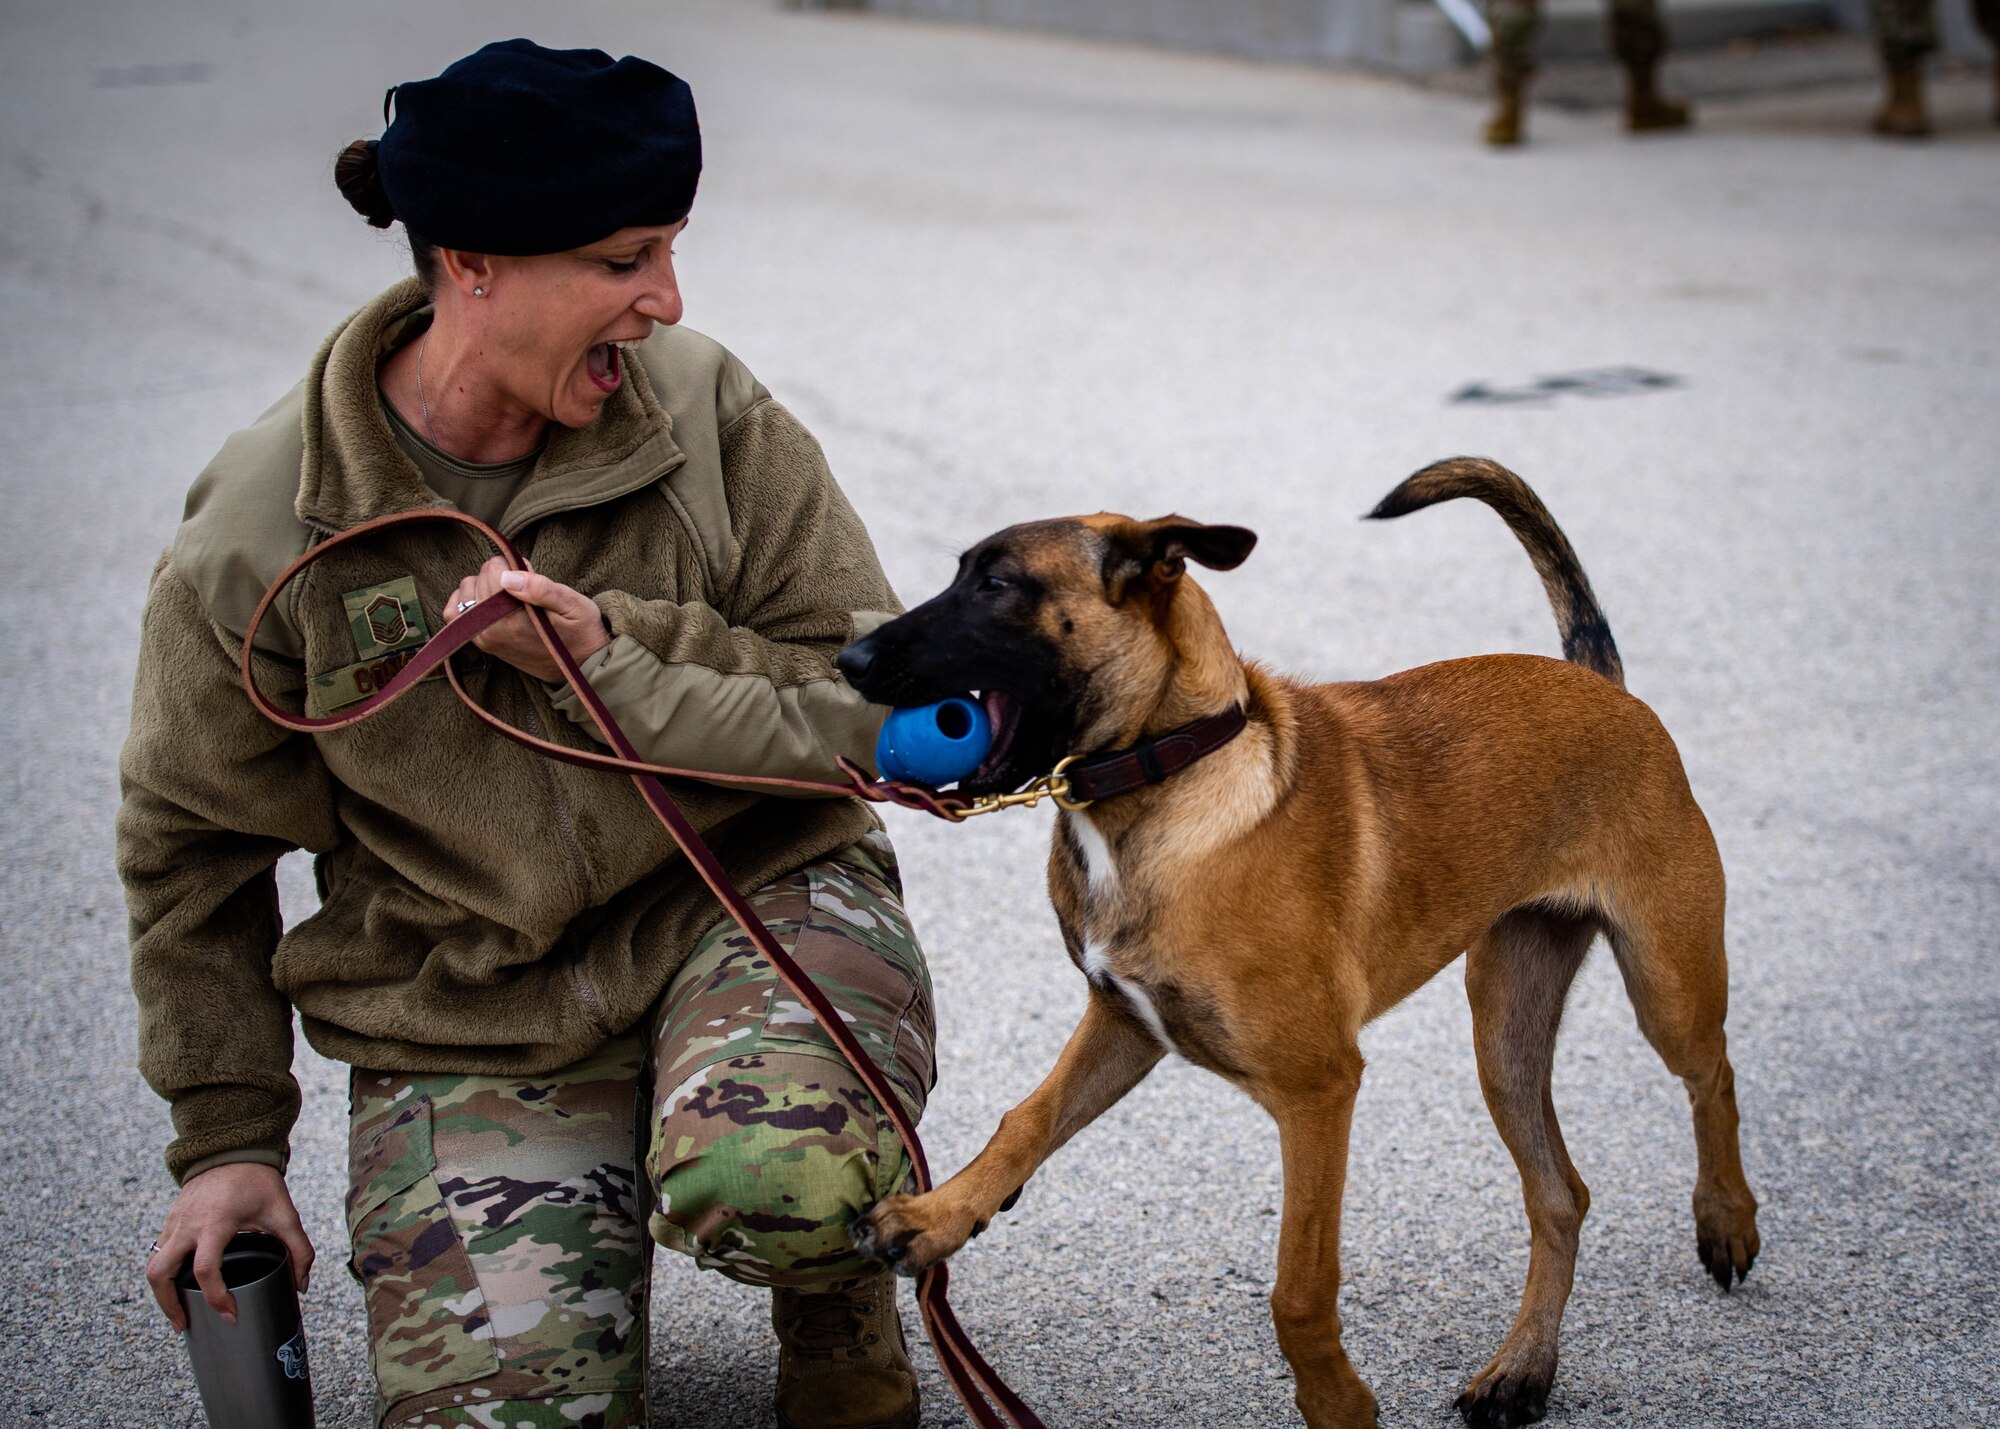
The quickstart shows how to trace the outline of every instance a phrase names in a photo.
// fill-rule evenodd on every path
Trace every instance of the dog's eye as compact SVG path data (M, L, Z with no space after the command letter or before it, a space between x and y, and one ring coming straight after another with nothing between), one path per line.
M1002 576L989 574L982 579L979 588L982 592L997 593L1013 589L1013 583Z

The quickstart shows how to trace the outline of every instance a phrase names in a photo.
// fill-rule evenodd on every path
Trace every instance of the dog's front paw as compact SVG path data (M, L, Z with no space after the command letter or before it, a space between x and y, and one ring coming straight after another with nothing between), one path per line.
M899 1274L914 1277L932 1265L949 1257L983 1226L975 1222L961 1224L940 1204L938 1192L917 1196L895 1195L885 1198L855 1220L848 1229L851 1242L858 1251L893 1268Z
M1737 1198L1697 1195L1695 1199L1698 1256L1707 1271L1726 1293L1733 1283L1740 1284L1748 1274L1760 1250L1755 1202L1746 1195Z
M1504 1354L1487 1367L1455 1401L1454 1405L1468 1429L1514 1429L1544 1419L1554 1369L1505 1363Z

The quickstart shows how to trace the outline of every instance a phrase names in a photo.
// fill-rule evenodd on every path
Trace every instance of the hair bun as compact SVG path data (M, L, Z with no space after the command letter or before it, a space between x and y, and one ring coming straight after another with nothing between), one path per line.
M373 227L387 229L398 217L381 181L377 158L378 140L356 140L342 150L334 164L334 181L343 196Z

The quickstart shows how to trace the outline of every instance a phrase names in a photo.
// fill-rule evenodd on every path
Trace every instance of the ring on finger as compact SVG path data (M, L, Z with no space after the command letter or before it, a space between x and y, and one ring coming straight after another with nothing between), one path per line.
M463 614L478 603L477 598L458 601L455 608L457 614Z

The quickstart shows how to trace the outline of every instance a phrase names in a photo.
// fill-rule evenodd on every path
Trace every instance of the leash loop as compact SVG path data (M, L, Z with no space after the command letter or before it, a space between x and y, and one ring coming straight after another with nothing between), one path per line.
M396 526L444 522L470 527L491 543L511 570L532 569L502 533L464 513L440 507L381 516L345 530L310 548L281 573L261 598L242 637L241 674L247 696L260 713L282 727L311 735L346 728L386 708L442 663L455 693L480 719L510 739L549 757L626 774L711 891L792 993L806 1005L891 1123L909 1156L919 1194L934 1186L922 1143L893 1086L823 992L772 935L662 784L662 777L693 778L754 788L771 787L844 795L917 809L957 823L972 812L968 801L911 784L873 780L849 759L838 760L847 782L815 781L686 770L644 762L586 678L542 610L503 592L484 598L444 626L374 696L340 715L321 717L290 713L266 697L253 678L254 636L280 593L313 561L350 542ZM479 705L462 686L449 657L514 609L524 609L538 636L616 757L570 748L519 731ZM980 1429L1047 1429L1043 1422L986 1362L947 1302L947 1268L941 1261L918 1274L915 1292L921 1316L943 1373Z

